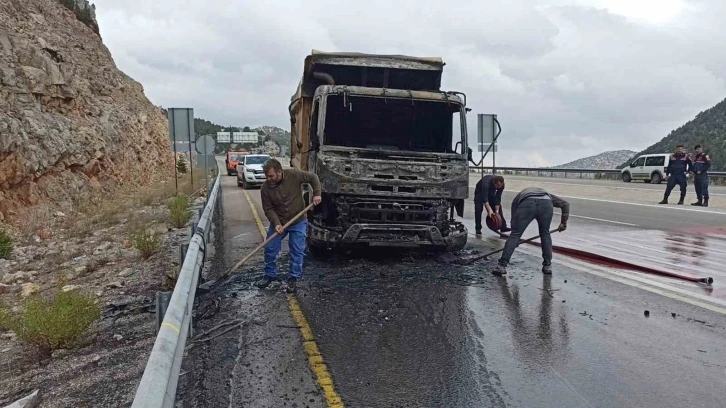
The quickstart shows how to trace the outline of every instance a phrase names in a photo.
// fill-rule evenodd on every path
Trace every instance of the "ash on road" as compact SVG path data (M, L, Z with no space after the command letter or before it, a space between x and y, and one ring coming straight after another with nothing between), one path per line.
M551 278L540 274L540 258L517 251L507 277L494 277L489 272L494 259L468 266L441 264L432 256L412 253L394 254L378 251L374 254L339 254L326 259L306 258L305 275L296 294L333 379L335 388L347 407L479 407L490 406L563 407L708 407L721 406L726 382L726 321L724 315L560 265ZM307 363L299 332L294 325L284 294L277 288L259 291L251 285L261 272L261 256L255 263L248 266L230 283L200 296L197 314L211 317L197 317L194 343L182 370L186 373L180 383L182 406L325 407L325 400ZM223 208L216 274L221 273L261 241L242 194L231 177L223 179ZM203 333L222 324L239 321L241 326L218 337ZM468 250L490 250L489 241L471 240ZM258 191L248 191L260 213ZM287 271L287 256L281 257L281 272Z

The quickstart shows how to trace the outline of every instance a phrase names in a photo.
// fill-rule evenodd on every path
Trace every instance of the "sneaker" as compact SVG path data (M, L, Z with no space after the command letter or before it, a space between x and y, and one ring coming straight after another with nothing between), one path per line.
M506 266L504 266L500 264L499 264L492 270L492 274L494 275L498 275L498 276L507 274Z
M504 233L511 232L511 228L508 227L504 227L500 229L500 233Z
M296 291L296 286L297 278L293 277L289 277L287 281L287 293L295 293Z
M542 268L542 273L545 274L549 275L552 274L552 269L551 265L543 265Z
M273 281L277 280L276 278L272 278L267 276L264 276L264 277L255 283L255 284L258 288L263 289L270 285Z

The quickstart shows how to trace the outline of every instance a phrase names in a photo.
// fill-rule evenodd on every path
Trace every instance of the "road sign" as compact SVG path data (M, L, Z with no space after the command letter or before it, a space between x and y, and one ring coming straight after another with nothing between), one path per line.
M478 152L482 153L486 152L490 145L490 143L484 143L478 145ZM498 151L498 146L497 144L493 144L495 145L488 151L491 153L497 153Z
M488 144L493 142L495 130L495 124L494 119L497 115L489 114L477 114L478 132L478 136L477 140L479 144Z
M207 154L205 155L213 154L216 146L216 141L212 136L208 135L204 135L196 139L196 149L197 153L202 154Z
M169 133L170 141L191 141L195 139L193 108L169 108L167 115L168 115L169 125Z
M170 146L173 152L190 152L194 150L195 144L196 143L182 140L177 140L179 141L174 141L170 142Z

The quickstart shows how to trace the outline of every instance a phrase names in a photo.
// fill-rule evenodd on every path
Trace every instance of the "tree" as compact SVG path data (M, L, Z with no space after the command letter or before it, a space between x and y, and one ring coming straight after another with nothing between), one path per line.
M247 126L245 126L243 130L243 132L251 132L252 130Z
M188 169L187 163L185 158L184 155L180 155L177 162L177 172L185 175Z

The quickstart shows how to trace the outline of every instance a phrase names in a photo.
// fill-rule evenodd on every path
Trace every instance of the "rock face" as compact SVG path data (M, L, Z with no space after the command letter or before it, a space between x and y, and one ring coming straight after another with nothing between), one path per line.
M117 69L109 51L103 44L98 34L78 20L75 14L55 0L2 0L0 4L0 221L14 208L34 205L40 202L69 200L74 196L93 188L107 187L122 183L127 186L139 186L173 173L173 157L169 150L167 120L161 109L153 105L145 96L141 85Z
M595 169L599 170L614 169L625 160L633 156L634 151L626 150L617 150L615 151L608 151L597 155L579 159L569 163L552 167L556 168L587 169Z

